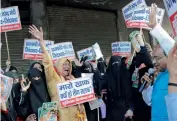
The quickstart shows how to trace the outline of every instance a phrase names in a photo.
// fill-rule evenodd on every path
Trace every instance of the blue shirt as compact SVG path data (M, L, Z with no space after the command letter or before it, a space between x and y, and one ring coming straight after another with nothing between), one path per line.
M156 79L154 83L152 95L152 100L151 98L152 103L151 120L152 121L169 121L168 119L167 106L166 108L165 96L168 95L168 85L169 77L169 73L167 70L164 72L159 73L159 74Z
M168 114L169 121L177 121L177 93L172 93L174 94L170 94L165 97L166 98L166 102Z

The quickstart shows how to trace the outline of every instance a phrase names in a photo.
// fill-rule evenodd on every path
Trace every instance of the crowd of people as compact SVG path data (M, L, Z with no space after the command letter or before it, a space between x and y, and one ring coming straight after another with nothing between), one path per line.
M18 75L18 71L15 67L11 65L8 59L6 63L7 67L3 74L9 77L13 78L13 86L8 101L1 103L1 121L38 121L38 108L42 106L43 102L60 101L59 99L56 85L67 81L71 81L77 78L81 77L81 73L93 73L93 85L95 94L97 98L102 98L105 104L106 117L100 117L99 121L153 121L177 121L177 42L173 45L168 53L159 43L152 49L150 45L143 41L142 30L132 32L130 35L130 40L135 39L139 46L133 44L136 54L133 55L131 63L127 63L127 57L113 56L105 60L102 58L96 59L97 67L93 67L92 62L87 62L87 56L83 57L80 62L75 59L73 62L66 58L57 59L54 65L49 53L46 48L44 41L42 28L39 29L33 25L29 27L29 31L35 38L39 40L43 54L43 63L36 62L31 65L26 75L21 77ZM96 110L91 110L88 102L81 104L62 108L58 104L58 109L54 112L57 117L58 121L98 121L98 117L101 113ZM159 30L163 29L160 25L156 23L156 14L157 8L156 4L152 4L151 9L149 26L153 29L150 31L151 35L160 34ZM169 38L172 39L168 34L168 37L162 34L160 39L166 39L167 43ZM153 69L152 74L148 71ZM141 91L141 89L143 84L145 85ZM45 119L41 119L40 121L45 121ZM83 115L77 115L77 113L81 114Z

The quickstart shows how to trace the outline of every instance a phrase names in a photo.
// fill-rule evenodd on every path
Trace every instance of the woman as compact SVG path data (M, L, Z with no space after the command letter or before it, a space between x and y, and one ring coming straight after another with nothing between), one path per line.
M132 88L133 98L133 102L135 107L133 120L136 121L150 121L151 117L151 107L148 106L144 101L142 97L142 93L138 91L141 86L140 80L145 73L148 72L149 68L153 68L153 64L151 58L152 60L151 54L152 56L152 51L151 47L148 43L144 43L141 36L142 36L140 31L135 31L130 34L130 39L135 40L135 39L132 38L136 38L137 43L141 43L142 44L138 46L138 49L136 49L137 46L134 47L134 50L136 50L136 55L133 59L132 63L130 66L129 70L132 82ZM141 65L145 65L146 66L141 66ZM137 38L135 37L139 37Z
M37 118L38 114L38 108L41 107L44 102L49 102L51 101L48 92L46 84L46 82L43 69L41 64L37 62L36 62L34 63L33 63L28 72L27 76L29 80L29 83L28 81L24 82L21 82L22 94L20 104L22 106L26 106L28 110L27 109L26 116L26 117L32 114L35 114ZM29 88L25 88L25 87L30 84L31 85L27 87Z
M43 50L43 60L47 82L48 87L50 96L52 101L60 101L58 96L57 89L56 85L64 82L73 80L74 78L71 74L72 69L72 65L71 61L65 58L57 59L54 66L50 55L46 49L45 44L43 38L43 33L42 28L40 28L40 32L34 25L32 27L31 25L29 29L30 30L29 32L40 41L42 52ZM86 121L86 117L85 110L83 104L79 104L81 105L77 105L65 108L61 108L61 107L62 106L58 105L59 109L59 120L62 121Z
M121 61L121 57L117 56L112 56L110 59L109 64L105 77L106 77L107 93L107 108L106 110L107 114L106 119L107 117L107 121L123 121L127 118L132 118L133 114L133 110L131 86L128 70L127 71L125 63Z

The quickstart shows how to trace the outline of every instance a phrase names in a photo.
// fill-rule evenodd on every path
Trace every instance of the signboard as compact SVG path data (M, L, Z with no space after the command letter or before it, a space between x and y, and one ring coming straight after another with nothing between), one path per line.
M104 106L104 103L102 99L96 99L94 100L89 102L90 109L93 110L98 108L102 106L103 104Z
M165 7L169 17L172 28L174 35L174 37L177 41L177 0L163 0L164 2Z
M38 40L34 39L25 39L24 42L23 55L23 59L36 60L42 60L42 51L40 46L40 42ZM46 47L48 48L49 46L54 44L54 41L45 40Z
M0 100L0 104L2 102L6 102L8 99L9 95L10 95L13 83L13 79L9 77L5 76L1 74L0 75L0 79L1 77L0 84L0 93L1 91Z
M133 14L133 10L137 8L146 7L147 7L145 0L134 0L128 4L124 7L123 6L122 11L127 28L129 26L129 22Z
M22 29L21 25L19 12L18 7L19 6L12 6L14 7L1 8L0 11L0 23L1 21L0 26L0 32L4 32L18 30Z
M101 51L100 47L98 43L94 43L96 44L92 45L92 47L95 53L96 57L96 59L102 58L103 56L103 55Z
M60 105L62 108L71 106L82 103L91 101L95 99L95 95L92 82L92 79L88 77L84 77L86 78L80 78L70 81L65 82L63 83L57 84L57 87L59 96L58 96L60 99Z
M95 60L95 55L94 51L92 47L90 47L79 51L77 51L77 55L80 61L83 56L88 56L88 59L85 61L91 61Z
M122 56L125 57L130 56L131 52L131 42L116 42L112 43L112 55Z
M55 114L58 108L57 109L58 102L45 102L47 103L43 103L42 107L38 108L38 121L44 121L45 118L45 121L57 121L57 115Z
M146 7L148 8L139 8L135 9L131 18L129 22L129 23L128 27L131 28L139 28L152 29L146 24L149 23L150 7ZM162 23L165 11L164 9L158 8L157 11L157 21L159 24L163 24Z
M67 58L73 60L75 57L75 53L73 47L72 42L62 42L64 43L60 43L49 46L49 50L53 61L54 61L60 58Z

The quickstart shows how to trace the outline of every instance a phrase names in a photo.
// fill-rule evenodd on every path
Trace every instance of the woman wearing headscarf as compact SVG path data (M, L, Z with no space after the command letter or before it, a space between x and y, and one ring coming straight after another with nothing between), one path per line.
M109 63L109 65L105 76L107 93L106 111L107 115L106 114L107 121L123 121L127 118L132 118L133 114L133 107L132 98L131 85L129 73L124 62L123 63L121 57L117 56L111 56Z
M104 58L100 58L97 60L98 64L97 62L97 67L101 74L102 75L104 75L106 72L106 67L107 69L106 62L102 59Z
M129 36L129 37L131 41L135 51L136 51L136 55L133 58L132 64L130 66L129 70L132 82L133 101L135 107L134 114L134 118L133 116L134 121L149 121L151 118L151 110L149 106L145 103L142 97L142 93L138 91L140 90L139 89L141 85L141 84L140 80L145 73L148 72L149 68L153 68L153 64L151 58L152 60L151 54L152 56L152 51L151 47L148 43L144 43L142 36L142 32L140 31L133 31ZM142 66L143 65L145 66Z
M56 85L60 83L61 83L75 79L71 74L72 69L72 65L71 61L65 58L57 59L54 66L50 55L46 49L45 44L43 38L43 32L41 27L39 31L34 25L32 27L31 25L29 29L30 30L29 32L40 41L42 52L43 50L43 64L45 68L45 70L46 78L50 96L52 101L60 101L58 95L58 91ZM59 119L57 120L64 121L86 121L86 118L85 109L82 103L74 106L63 108L62 109L60 105L58 105L59 109Z
M51 101L48 92L47 88L46 83L44 72L44 71L41 64L37 62L36 62L32 64L29 71L28 70L27 76L29 80L30 81L23 82L25 83L21 82L22 91L21 98L19 105L20 104L22 106L27 108L26 117L27 117L32 114L35 114L37 118L38 114L38 108L41 107L44 102L49 102ZM25 88L27 84L28 86L30 82L30 86L26 89L22 89Z

